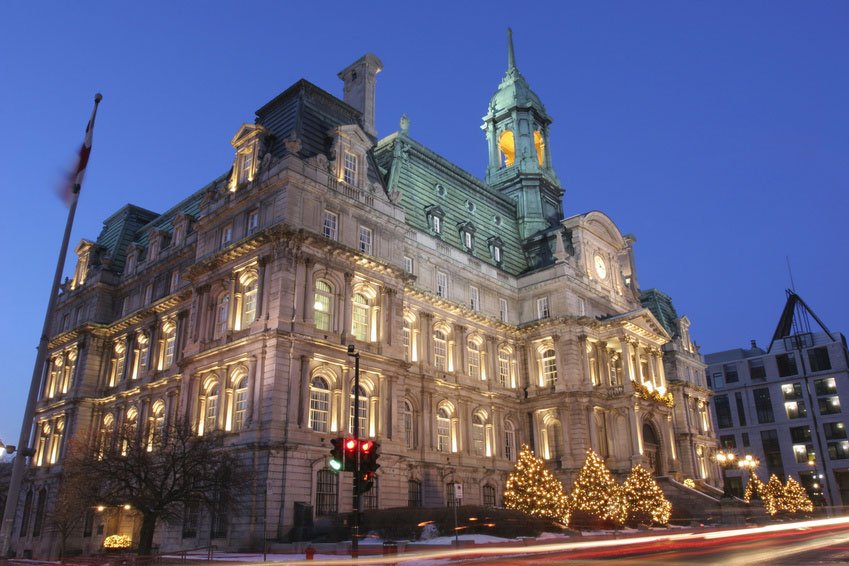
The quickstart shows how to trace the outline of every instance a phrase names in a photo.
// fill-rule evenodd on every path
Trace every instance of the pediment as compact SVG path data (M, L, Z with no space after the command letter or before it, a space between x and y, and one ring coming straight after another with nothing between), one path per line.
M367 148L371 147L374 143L372 139L359 125L350 124L348 125L341 125L334 129L332 133L337 136L341 136L354 143L359 144Z
M666 343L672 338L648 308L643 308L637 310L609 317L602 320L603 323L609 326L615 326L623 328L634 334L642 336L652 341L659 343Z
M267 130L262 126L257 124L245 123L238 130L230 142L233 147L237 149L247 143L257 138L266 134Z

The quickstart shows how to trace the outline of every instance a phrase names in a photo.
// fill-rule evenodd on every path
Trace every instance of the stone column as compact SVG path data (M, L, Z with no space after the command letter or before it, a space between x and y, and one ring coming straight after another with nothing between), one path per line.
M595 416L595 408L590 405L587 409L589 433L591 446L594 451L601 455Z
M632 393L634 390L632 383L636 379L633 373L631 363L631 342L625 338L620 338L620 344L622 349L621 356L622 378L623 390L627 393Z
M314 323L313 296L312 298L313 285L311 285L311 261L309 257L304 257L301 262L294 261L296 266L300 265L303 271L302 284L302 296L300 317L295 311L292 318L298 318L302 321L309 324ZM335 301L337 304L331 305L331 311L335 314L338 312L338 293ZM331 327L330 331L334 331L333 324L339 325L335 315L331 323ZM297 297L297 288L293 293ZM297 282L297 275L295 279Z
M631 426L631 439L632 465L638 464L641 460L643 452L642 437L641 422L639 416L640 407L636 405L629 408L629 418Z
M587 350L588 342L586 334L580 334L578 337L578 343L581 377L580 375L579 383L583 386L590 383L589 356L589 352ZM558 377L560 372L558 371Z
M453 369L457 373L467 374L468 369L466 361L467 346L466 331L466 327L461 325L455 325L453 334L455 339L454 342L454 357L455 361Z
M267 291L266 272L267 272L266 267L268 260L268 256L261 256L258 260L258 282L256 312L256 321L263 315L266 302L265 297Z
M342 295L339 300L342 307L342 327L340 331L343 344L347 343L347 337L350 332L352 312L351 294L353 274L347 271L344 275L344 287Z

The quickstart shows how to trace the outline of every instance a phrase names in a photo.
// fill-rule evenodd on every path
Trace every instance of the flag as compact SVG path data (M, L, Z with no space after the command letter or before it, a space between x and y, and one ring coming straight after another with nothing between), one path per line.
M97 93L95 97L95 105L90 119L87 124L84 141L79 151L79 155L77 165L73 171L69 176L61 192L63 199L69 206L79 193L91 151L95 119L98 105L102 98L101 94Z

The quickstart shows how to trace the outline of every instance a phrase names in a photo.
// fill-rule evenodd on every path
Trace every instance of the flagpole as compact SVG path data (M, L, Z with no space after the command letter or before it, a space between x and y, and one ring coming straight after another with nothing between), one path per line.
M6 557L9 552L20 490L24 472L26 457L33 455L29 446L38 394L44 365L46 361L50 329L65 261L83 176L91 147L92 134L98 105L102 99L102 95L98 92L95 97L94 108L86 130L86 137L80 153L80 161L74 174L72 194L61 247L55 271L34 365L17 448L18 454L14 459L6 503L0 528L0 557Z

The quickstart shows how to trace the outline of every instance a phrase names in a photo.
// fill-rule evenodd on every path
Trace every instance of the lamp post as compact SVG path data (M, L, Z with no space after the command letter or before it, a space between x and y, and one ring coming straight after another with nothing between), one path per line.
M715 454L715 459L721 468L722 472L723 488L723 498L732 498L729 485L727 478L727 470L735 465L738 457L733 452L726 450L721 450Z
M745 472L748 472L747 481L751 481L752 475L754 474L754 470L759 466L759 460L751 455L752 454L748 454L739 459L737 464L740 469Z
M360 460L359 439L360 435L359 426L359 371L360 355L353 344L347 345L347 354L354 358L355 363L354 382L354 422L353 433L354 437L357 441L357 454L355 466L353 482L354 500L354 508L352 524L352 544L351 546L352 556L355 560L358 556L358 550L359 528L362 498L360 492Z

